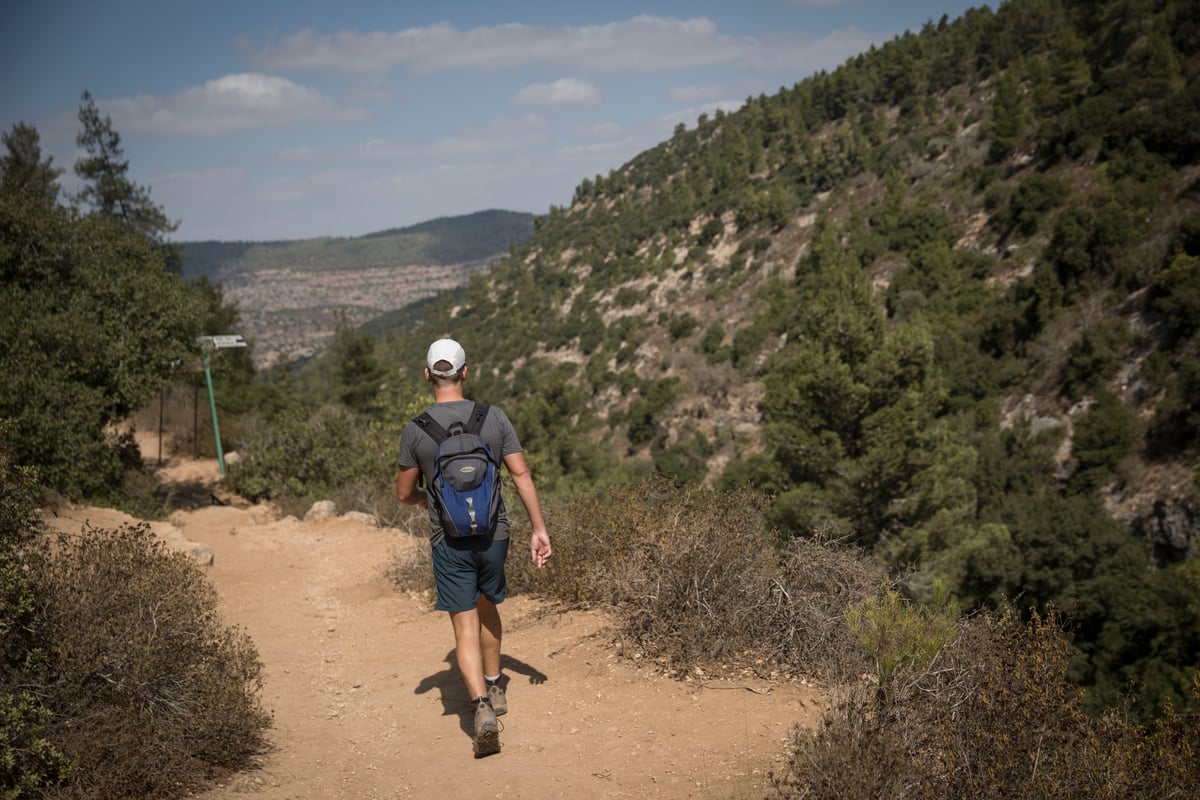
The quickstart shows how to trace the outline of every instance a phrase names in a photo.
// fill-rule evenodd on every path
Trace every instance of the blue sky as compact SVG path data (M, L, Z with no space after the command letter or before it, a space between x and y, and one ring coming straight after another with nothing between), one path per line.
M44 152L66 171L61 182L69 190L77 187L73 174L80 94L87 89L120 133L133 180L151 188L151 197L180 225L174 239L265 240L352 236L493 207L544 214L552 204L566 206L582 178L606 173L670 136L677 122L692 127L701 113L736 109L748 96L776 92L904 31L983 3L957 0L809 0L542 2L383 2L99 0L14 0L7 5L0 33L0 128L22 122L38 127Z

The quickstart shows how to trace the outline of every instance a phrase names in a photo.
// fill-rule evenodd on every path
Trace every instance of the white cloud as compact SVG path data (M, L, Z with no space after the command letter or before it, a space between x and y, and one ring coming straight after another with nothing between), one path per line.
M517 118L494 118L479 128L465 129L453 135L436 140L429 148L430 154L437 157L456 156L514 150L541 144L544 140L544 121L535 114Z
M682 86L671 89L668 94L669 99L676 102L691 103L696 103L723 97L729 93L729 87L725 85L709 85L705 86Z
M519 150L540 145L545 142L545 121L534 113L521 117L499 117L491 119L479 126L464 128L443 137L423 142L410 142L393 139L374 139L347 147L329 148L298 148L281 151L275 155L279 160L287 162L342 162L387 160L456 158Z
M363 121L370 118L366 110L342 107L319 92L280 77L254 73L244 73L224 76L166 97L147 95L97 102L102 111L112 117L117 128L124 132L211 136L296 123L349 123Z
M627 137L617 141L579 145L561 148L558 153L563 156L570 158L604 156L611 154L618 154L627 155L632 151L636 154L636 148L642 145L631 137Z
M197 194L208 196L219 195L244 183L246 176L245 168L238 166L227 166L189 172L172 172L154 176L151 182L155 189L170 192Z
M625 130L624 126L613 122L606 122L590 125L578 126L573 130L577 135L590 138L600 138L609 139L617 137L623 134Z
M495 70L538 64L599 72L630 72L668 70L719 64L790 63L804 55L794 52L821 46L799 32L765 37L723 35L709 18L679 19L639 15L625 21L599 25L550 27L510 24L461 30L447 23L393 32L342 32L329 34L304 29L257 48L244 36L237 45L245 57L262 68L273 70L317 69L353 73L377 73L400 68L423 73L462 69Z
M521 89L512 100L516 105L528 107L533 106L593 106L601 103L601 91L590 83L572 78L565 78L549 83L535 83Z

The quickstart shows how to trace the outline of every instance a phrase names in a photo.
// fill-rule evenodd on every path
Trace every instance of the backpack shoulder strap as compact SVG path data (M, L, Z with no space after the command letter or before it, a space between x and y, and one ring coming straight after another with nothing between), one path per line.
M485 403L475 403L470 417L466 426L466 432L471 433L476 435L480 435L485 420L491 407Z
M423 431L439 445L448 437L448 433L427 411L414 418L413 422Z

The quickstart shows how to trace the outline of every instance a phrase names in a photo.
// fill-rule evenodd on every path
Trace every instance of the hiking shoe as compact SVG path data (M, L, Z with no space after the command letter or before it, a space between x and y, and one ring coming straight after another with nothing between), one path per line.
M504 715L508 710L507 705L506 696L503 688L497 683L487 685L488 698L496 716Z
M476 759L500 752L499 732L499 725L493 708L485 698L480 698L476 705L474 723L475 734L474 739L474 752Z

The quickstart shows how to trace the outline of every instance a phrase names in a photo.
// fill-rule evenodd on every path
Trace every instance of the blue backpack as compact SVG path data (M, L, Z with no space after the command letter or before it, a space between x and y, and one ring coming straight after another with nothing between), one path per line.
M493 534L499 512L500 495L498 463L480 433L491 406L476 402L465 427L462 422L454 422L447 431L425 411L413 420L438 446L434 466L434 475L427 488L429 502L439 515L445 534L452 537L487 536Z

